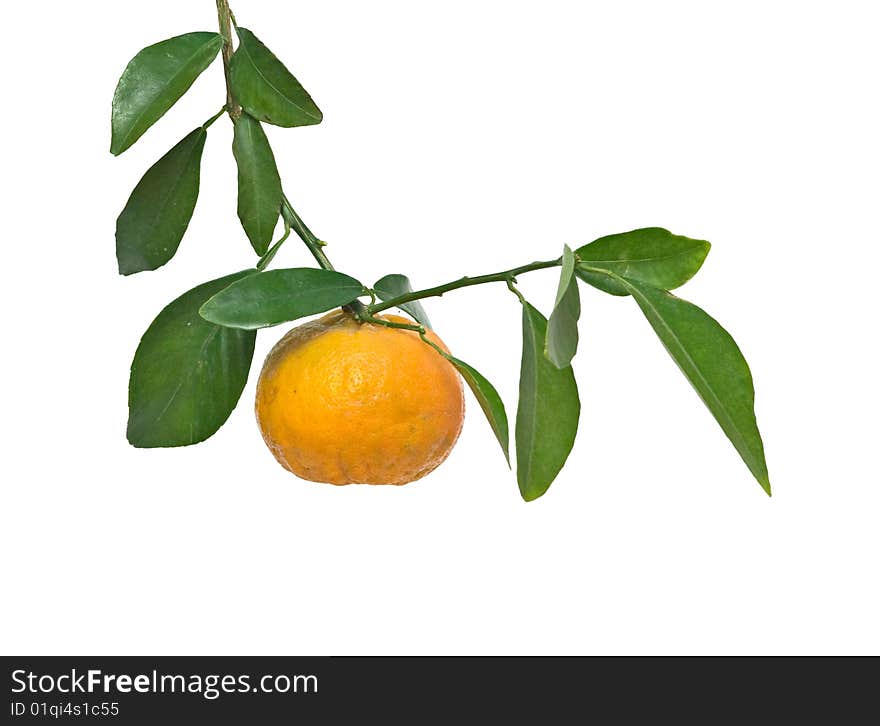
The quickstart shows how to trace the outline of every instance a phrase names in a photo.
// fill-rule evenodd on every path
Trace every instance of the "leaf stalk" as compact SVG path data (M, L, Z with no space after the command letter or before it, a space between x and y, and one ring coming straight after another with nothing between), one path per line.
M202 124L202 128L206 130L221 116L226 112L226 107L224 106L214 115Z

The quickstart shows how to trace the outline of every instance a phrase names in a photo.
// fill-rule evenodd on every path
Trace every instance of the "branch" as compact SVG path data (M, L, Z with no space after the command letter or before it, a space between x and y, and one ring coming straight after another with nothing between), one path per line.
M242 112L241 106L236 103L232 92L230 74L230 62L233 54L232 37L232 18L228 0L216 0L220 33L223 38L222 56L227 95L226 109L233 121L237 120Z
M392 298L381 303L369 306L369 312L373 314L414 301L429 297L441 296L447 292L466 287L494 282L503 282L511 284L518 275L531 271L553 267L561 265L561 257L554 260L535 262L500 272L474 277L463 277L458 280L434 287L408 293Z

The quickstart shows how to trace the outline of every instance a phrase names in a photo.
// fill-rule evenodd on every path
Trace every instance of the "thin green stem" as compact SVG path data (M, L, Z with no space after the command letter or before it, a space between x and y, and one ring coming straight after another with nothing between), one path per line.
M434 349L444 358L452 361L452 357L438 345L427 337L427 331L423 326L414 324L397 323L372 316L365 312L358 316L361 321L366 323L379 325L394 329L402 329L419 333L420 340Z
M515 285L513 280L510 278L507 282L507 286L510 291L516 295L519 301L522 305L526 305L527 302L524 297L519 290Z
M218 112L205 122L202 124L202 128L206 130L221 116L226 112L226 108L224 105Z
M504 282L511 286L516 277L520 274L561 265L561 257L553 260L535 262L495 273L473 277L464 277L457 280L430 288L406 293L369 307L369 313L373 314L417 300L429 297L441 296L450 291L466 287L494 282Z
M323 249L327 244L315 236L293 208L288 198L283 193L281 213L285 223L293 229L309 249L321 268L328 270L335 269ZM356 300L342 308L363 321L366 308L360 301Z
M286 224L287 224L293 229L306 245L322 269L331 270L335 269L323 250L327 244L315 236L299 216L290 203L286 195L282 195L282 207L281 212Z
M416 324L400 323L379 318L369 314L365 309L357 316L362 322L379 325L390 328L408 330L418 332L420 336L424 336L426 332L424 327Z
M448 360L452 360L452 356L445 351L438 345L432 341L427 337L426 332L422 331L419 334L422 341L433 348L444 358Z
M266 269L280 248L290 235L291 229L289 225L285 224L285 231L283 235L263 256L258 262L256 266L257 270L262 271Z

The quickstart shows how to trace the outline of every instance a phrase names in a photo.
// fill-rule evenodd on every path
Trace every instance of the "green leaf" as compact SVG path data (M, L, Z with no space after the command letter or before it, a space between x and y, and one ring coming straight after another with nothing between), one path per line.
M135 187L116 222L116 250L119 272L124 275L157 268L167 263L176 252L191 219L199 191L201 157L207 134L203 127L199 127L184 138L150 168Z
M635 230L625 233L603 237L576 250L576 255L584 265L577 268L577 275L586 282L606 292L616 295L627 295L629 291L612 277L587 270L584 266L598 268L666 290L674 289L684 284L700 269L710 249L710 242L671 234L668 230L654 227Z
M213 32L193 32L171 38L144 48L130 61L118 82L112 104L112 128L111 151L114 155L119 155L137 141L190 87L199 75L210 65L222 46L222 36Z
M252 329L267 327L326 311L348 304L364 293L364 287L359 281L339 272L314 268L291 268L265 271L243 278L216 294L201 307L200 314L207 320L220 325L237 328Z
M769 496L771 490L762 441L757 425L754 410L754 389L751 374L746 361L732 337L711 317L700 308L667 292L634 280L618 278L618 282L630 292L668 351L709 409L752 473Z
M380 300L386 301L413 291L410 281L404 274L388 274L375 283L373 289ZM420 302L417 300L402 304L398 307L403 310L419 323L427 328L432 327L429 319Z
M575 267L575 257L571 249L565 244L561 272L555 304L549 320L544 351L547 358L558 368L564 368L570 364L576 352L578 343L578 330L577 325L580 314L579 294L574 273Z
M129 389L129 416L127 436L132 445L143 448L183 446L200 442L214 434L227 419L237 403L247 380L253 354L256 333L225 328L206 322L198 314L199 307L215 293L252 272L245 271L205 283L187 292L164 308L143 335L132 362Z
M547 321L531 304L523 302L523 346L520 379L520 387L515 432L517 452L517 478L521 494L526 501L531 501L543 495L561 469L572 448L577 430L580 406L576 383L571 366L558 370L543 354L543 343L546 337Z
M254 250L261 256L267 252L280 213L282 198L282 187L274 156L264 131L258 121L243 113L234 124L233 153L236 160L238 172L238 216Z
M448 354L443 354L460 373L476 398L500 445L509 467L510 463L509 450L509 431L507 415L502 399L495 388L486 378L470 365Z
M317 124L322 121L322 113L303 87L274 54L249 30L240 26L237 30L240 43L230 64L230 81L235 98L248 113L261 121L284 127L292 127Z

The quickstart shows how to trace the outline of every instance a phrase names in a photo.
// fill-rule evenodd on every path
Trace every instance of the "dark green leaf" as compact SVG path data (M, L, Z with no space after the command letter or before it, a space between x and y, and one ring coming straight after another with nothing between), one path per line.
M339 272L314 268L291 268L265 271L243 278L216 294L202 306L200 313L207 320L217 324L236 328L253 329L267 327L326 311L350 303L365 292L361 282Z
M129 390L128 440L134 446L143 448L182 446L200 442L214 434L227 419L237 403L247 380L254 349L256 333L219 327L204 320L198 314L199 307L215 293L253 271L246 271L208 282L189 291L169 304L152 323L142 338L132 362Z
M577 257L585 264L577 269L577 275L590 284L606 292L617 295L627 295L627 290L612 277L584 269L584 266L600 268L628 278L638 280L658 288L670 290L683 285L700 269L710 249L710 242L674 235L663 228L645 228L600 238L576 250Z
M238 217L256 253L262 256L267 252L280 213L282 197L282 187L274 156L264 131L258 121L243 113L235 123L233 149L238 171Z
M502 449L506 460L510 465L509 450L509 437L508 420L503 402L493 385L475 369L466 363L452 356L447 354L447 358L459 372L474 394Z
M143 49L130 61L119 80L112 103L112 129L111 152L117 156L135 143L190 87L198 76L210 65L222 46L222 37L216 32L193 32L165 40Z
M668 351L709 409L768 496L771 490L762 441L754 415L754 388L748 365L732 337L711 317L700 308L667 292L634 280L617 279L630 292Z
M523 303L523 347L520 380L519 402L516 417L517 477L521 494L527 502L543 495L561 469L572 448L577 430L580 406L576 383L571 366L558 370L543 354L543 344L546 337L547 321L532 305Z
M385 276L375 283L373 290L382 301L387 301L399 296L413 291L410 281L404 274L391 274ZM431 327L429 319L420 302L417 300L402 304L398 307L403 310L419 323L427 328Z
M150 168L135 187L117 220L116 229L116 253L120 273L126 275L146 270L153 270L167 263L176 252L192 216L199 192L200 164L207 133L203 127L199 127L184 138Z
M564 368L570 364L576 352L578 343L578 330L577 325L580 313L579 293L574 273L575 267L575 257L571 249L565 244L563 255L563 261L555 305L549 320L544 352L548 359L558 368Z
M283 127L293 127L321 123L322 113L306 91L275 55L249 30L239 27L237 31L240 43L231 61L230 74L233 92L237 100L248 113L259 120Z

